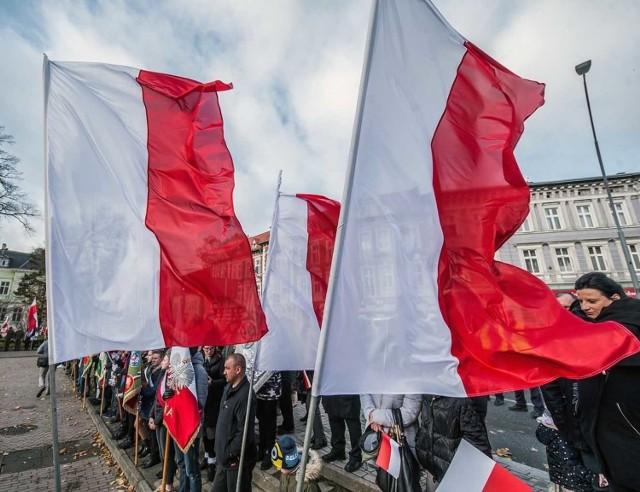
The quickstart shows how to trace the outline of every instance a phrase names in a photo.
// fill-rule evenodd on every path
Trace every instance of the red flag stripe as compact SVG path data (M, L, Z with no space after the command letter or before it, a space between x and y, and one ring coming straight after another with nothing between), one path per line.
M513 149L523 130L523 122L543 101L543 85L519 78L467 42L467 52L462 59L442 117L432 141L435 193L444 240L438 271L439 303L444 320L452 331L451 353L460 361L458 371L468 395L487 394L501 387L506 390L540 385L561 375L579 377L599 372L606 363L618 360L637 350L638 344L622 327L613 325L596 330L561 307L549 289L537 278L517 268L493 261L495 252L516 230L529 212L529 191L515 160ZM565 363L567 353L580 355ZM535 371L530 364L535 361Z
M311 278L312 303L320 328L322 325L322 321L330 271L340 210L340 203L322 196L307 194L297 194L296 196L306 201L308 213L308 221L307 225L308 241L306 266Z
M191 346L212 343L226 345L257 340L266 333L266 325L258 297L248 241L235 215L232 199L234 184L234 166L224 139L222 118L216 91L232 88L222 83L203 84L170 75L141 71L136 81L141 85L148 123L148 200L145 224L155 235L160 246L160 273L159 314L165 345Z
M501 466L497 464L494 465L488 478L483 488L483 492L502 492L506 491L513 492L531 492L532 488L524 482Z

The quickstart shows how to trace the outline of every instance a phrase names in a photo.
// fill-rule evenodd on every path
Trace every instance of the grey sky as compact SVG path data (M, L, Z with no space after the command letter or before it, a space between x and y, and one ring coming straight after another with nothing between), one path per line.
M206 81L217 79L234 83L234 89L220 94L228 145L236 166L235 208L246 233L256 234L269 228L278 169L283 169L283 191L317 193L341 200L365 43L371 1L235 1L74 1L0 0L0 123L18 142L10 150L21 159L25 180L22 185L44 212L42 65L43 51L53 60L99 61L132 66ZM589 58L594 61L588 80L597 131L608 173L640 171L640 32L635 24L640 17L640 2L633 0L536 0L434 0L447 19L464 36L520 76L546 83L546 103L528 121L516 154L524 176L536 181L598 175L599 171L589 127L581 80L574 72L574 65ZM44 223L36 220L37 234L27 238L16 224L0 222L0 240L14 249L27 251L44 243Z

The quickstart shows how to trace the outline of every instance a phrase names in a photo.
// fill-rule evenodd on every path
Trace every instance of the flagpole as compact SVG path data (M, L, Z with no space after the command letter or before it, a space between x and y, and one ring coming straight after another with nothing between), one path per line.
M135 427L135 443L134 462L134 466L138 466L138 455L139 433L139 427L140 423L139 418L139 406L137 401L136 404L136 413L134 429Z
M235 492L240 492L241 488L241 481L243 470L245 455L246 439L247 439L250 414L252 399L252 394L254 382L255 368L255 361L257 357L257 350L251 370L251 375L249 379L249 389L247 402L247 406L243 431L241 451L236 485Z
M51 359L55 362L49 366L49 376L50 380L49 385L51 412L52 434L52 447L54 471L55 492L62 492L61 481L59 450L58 428L57 415L57 404L55 372L55 368L58 362L55 358L55 347L53 339L55 337L50 336L48 346ZM47 161L48 153L47 132L48 130L47 105L49 90L49 61L47 55L43 53L43 89L44 123L43 130L45 193L48 193L48 182ZM51 301L51 270L50 266L51 259L51 255L45 254L46 274L45 280L47 289L47 298L48 306L54 307ZM45 198L45 238L46 244L51 244L50 239L50 230L48 218L48 200ZM47 323L52 329L51 335L53 336L54 330L52 309L47 309ZM75 389L75 380L73 386Z
M373 0L371 9L365 56L362 72L357 108L352 137L348 168L346 177L342 203L336 236L334 251L329 280L324 312L317 353L311 399L306 426L303 450L299 476L304 477L318 402L318 389L320 385L325 355L326 342L331 324L332 310L334 298L334 287L336 276L341 264L344 239L343 229L348 217L348 206L352 190L363 116L363 109L370 72L379 6L379 0ZM300 480L297 485L296 492L303 492L304 481Z
M166 488L167 480L168 467L169 453L169 446L171 445L170 438L171 440L170 434L168 430L165 425L165 430L166 436L165 440L164 457L163 462L162 475L161 492L165 492Z
M255 370L258 360L260 340L256 344L256 348L249 381L250 385L249 389L247 405L247 409L245 417L245 422L243 430L242 445L241 449L238 476L236 484L236 492L240 492L241 483L245 454L246 441L248 433L248 429L250 414L250 409L252 401L252 395L254 383ZM278 199L280 195L280 190L282 179L282 170L280 170L278 174L277 182L276 197L274 207L274 218L277 211ZM269 276L265 276L265 288L268 281ZM262 302L262 292L260 292L260 299ZM267 272L268 268L264 270Z
M103 415L104 398L104 394L105 386L104 378L103 376L102 387L101 385L101 390L100 417L104 416Z

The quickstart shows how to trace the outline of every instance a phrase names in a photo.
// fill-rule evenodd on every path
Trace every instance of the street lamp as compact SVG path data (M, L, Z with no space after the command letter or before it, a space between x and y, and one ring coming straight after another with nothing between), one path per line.
M617 230L621 246L629 271L632 284L636 292L636 296L640 296L638 280L628 246L617 213L616 213L613 199L604 167L594 125L586 81L586 73L591 69L591 60L588 60L575 66L576 73L583 78L585 94L589 116L592 131L597 155L601 171L611 210Z

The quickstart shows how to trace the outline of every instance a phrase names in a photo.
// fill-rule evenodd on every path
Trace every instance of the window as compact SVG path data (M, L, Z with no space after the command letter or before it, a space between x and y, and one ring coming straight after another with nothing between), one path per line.
M573 272L572 264L571 259L568 248L555 248L556 259L558 264L559 271L565 273L569 272Z
M10 281L1 281L0 284L0 295L7 295L9 292L10 285Z
M531 232L532 228L531 224L530 219L531 218L527 217L518 230L518 232Z
M380 287L382 295L393 295L395 292L395 278L392 266L387 264L380 265L379 273L380 275Z
M9 259L4 259L0 261L0 266L4 267L8 267L9 265Z
M374 273L372 268L365 268L362 270L363 284L363 290L365 296L375 296L376 294L375 282Z
M12 321L15 323L19 322L22 315L22 308L14 308L12 314Z
M370 232L364 232L360 234L360 251L363 259L372 259L373 256L372 251L372 236Z
M388 228L381 228L376 231L376 239L378 251L383 252L389 252L391 249L391 241L390 232Z
M530 249L526 249L528 250L523 250L523 255L525 262L525 266L527 270L531 273L538 274L541 272L539 263L537 258L537 254L536 250Z
M260 275L262 272L262 259L259 255L258 257L254 257L254 270L255 274Z
M319 246L318 242L315 242L315 243L311 245L311 258L312 262L316 264L319 263L320 259L320 253Z
M623 226L627 225L627 221L624 208L624 204L621 202L614 202L613 207L612 214L616 215L621 226Z
M636 270L640 270L640 246L637 244L630 244L629 247L630 252L633 264Z
M553 230L558 230L562 228L559 213L558 207L550 207L545 209L545 216L547 224L548 229Z
M600 246L588 246L588 254L590 258L592 267L594 271L606 271L607 269L603 248Z
M577 212L579 221L582 228L593 228L595 225L591 214L590 205L577 205Z
M4 323L5 318L7 315L7 307L5 306L1 307L0 308L0 322Z

